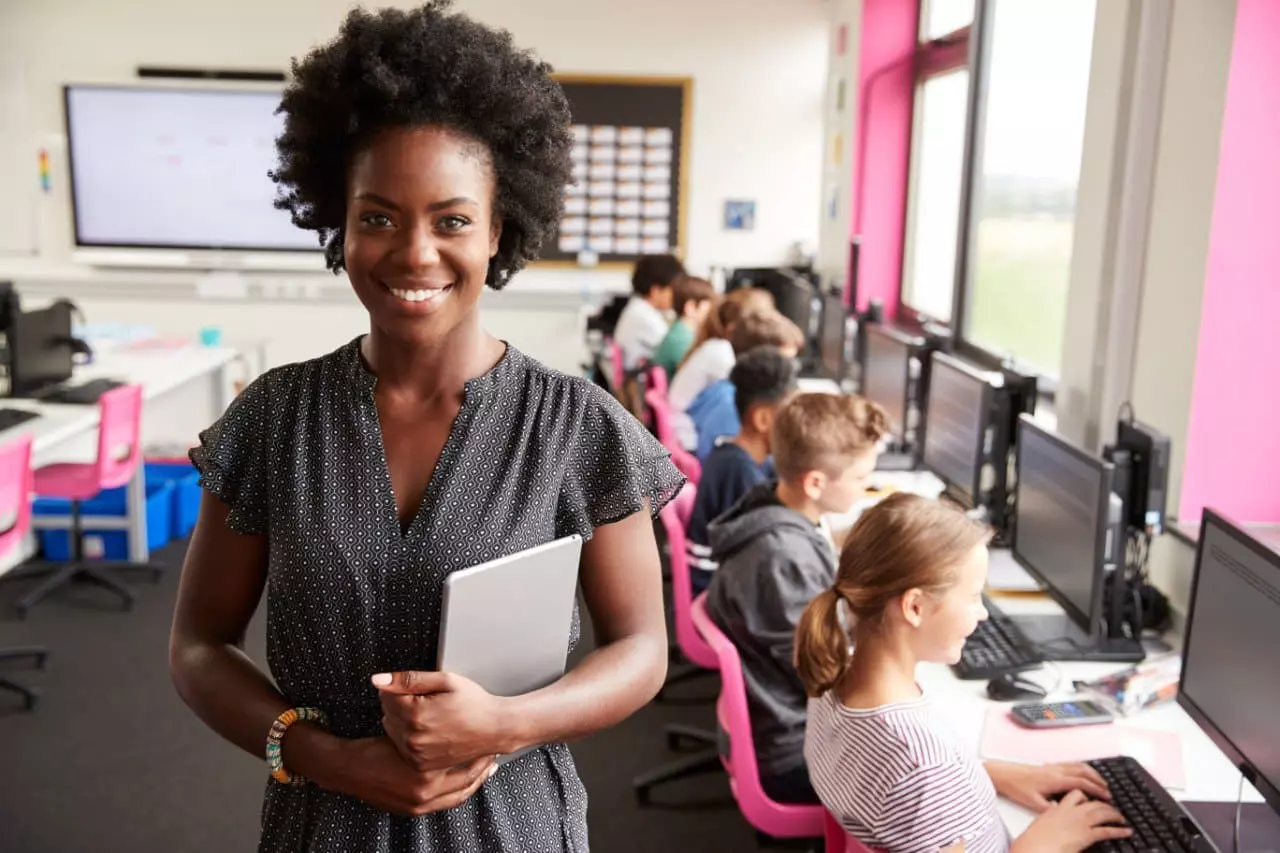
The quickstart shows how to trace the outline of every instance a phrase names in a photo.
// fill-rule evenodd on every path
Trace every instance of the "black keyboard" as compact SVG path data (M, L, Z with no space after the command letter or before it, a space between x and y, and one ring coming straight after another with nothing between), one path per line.
M12 408L0 408L0 431L8 430L41 416L36 412L22 409Z
M96 404L102 395L116 388L120 387L125 383L115 380L102 378L87 381L78 385L59 387L37 397L43 402L82 405Z
M983 602L989 616L966 641L960 661L951 668L960 679L986 680L1008 673L1035 669L1043 663L1044 658L1016 625L988 598L984 595Z
M1108 784L1115 805L1133 830L1133 835L1127 839L1102 842L1089 847L1085 853L1147 853L1152 850L1161 853L1218 853L1218 849L1184 810L1137 760L1127 757L1113 757L1087 762L1101 774Z

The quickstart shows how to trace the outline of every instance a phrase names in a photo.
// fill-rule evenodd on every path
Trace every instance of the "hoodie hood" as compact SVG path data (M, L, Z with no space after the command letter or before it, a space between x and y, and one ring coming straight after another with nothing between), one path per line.
M758 538L767 534L811 540L819 549L831 550L829 544L817 526L801 514L783 505L776 496L777 481L767 481L756 486L728 511L709 525L708 531L713 560L724 562Z

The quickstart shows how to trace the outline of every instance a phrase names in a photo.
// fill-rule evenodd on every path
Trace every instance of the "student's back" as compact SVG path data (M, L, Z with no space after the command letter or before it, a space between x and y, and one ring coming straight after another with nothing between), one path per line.
M835 580L835 553L820 528L806 517L782 504L777 498L773 481L755 487L730 512L710 525L711 551L719 566L707 592L707 612L737 648L742 661L758 763L762 775L781 776L803 766L806 693L793 664L793 636L796 622L810 600Z

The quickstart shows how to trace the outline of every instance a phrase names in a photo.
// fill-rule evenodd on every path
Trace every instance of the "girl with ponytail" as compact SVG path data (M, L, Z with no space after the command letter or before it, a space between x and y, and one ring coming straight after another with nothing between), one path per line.
M945 849L981 853L1077 853L1102 840L1129 837L1118 812L1102 801L1109 798L1103 779L1084 763L1036 767L990 761L982 764L922 692L914 677L918 662L956 663L966 638L987 615L980 598L986 582L988 531L949 503L896 493L864 513L847 536L834 585L810 602L798 623L795 646L796 668L809 696L805 751L811 781L822 802L851 835L869 847L889 853L931 853ZM995 808L997 793L1042 813L1013 844ZM1067 794L1056 806L1048 798Z

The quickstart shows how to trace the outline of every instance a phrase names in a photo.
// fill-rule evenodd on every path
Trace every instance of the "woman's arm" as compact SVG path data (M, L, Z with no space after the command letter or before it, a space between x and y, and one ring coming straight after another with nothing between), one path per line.
M253 755L263 758L267 735L275 718L291 706L243 650L245 632L261 598L267 571L267 537L238 535L227 526L228 505L206 493L185 561L170 639L170 669L175 686L185 702L213 731ZM292 724L281 743L284 766L325 788L355 796L382 810L409 815L451 808L470 796L493 772L488 756L464 767L423 774L404 762L386 738L342 740L307 722Z
M649 512L640 511L616 523L597 528L583 550L579 580L593 623L598 648L556 683L519 697L494 697L468 679L450 673L413 671L374 675L373 682L382 693L384 727L403 755L421 769L445 766L490 753L512 753L528 746L576 739L620 722L652 699L666 678L667 642L659 557Z

